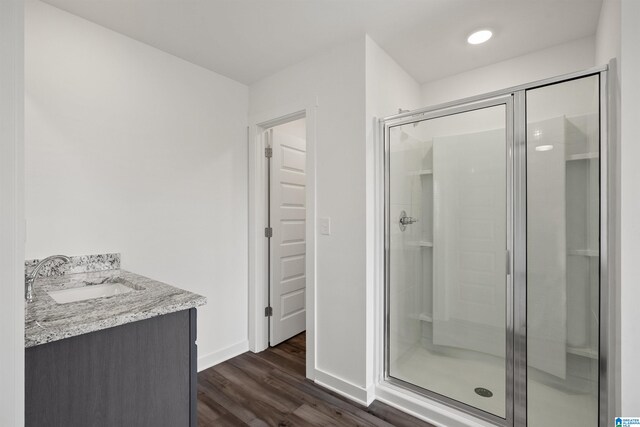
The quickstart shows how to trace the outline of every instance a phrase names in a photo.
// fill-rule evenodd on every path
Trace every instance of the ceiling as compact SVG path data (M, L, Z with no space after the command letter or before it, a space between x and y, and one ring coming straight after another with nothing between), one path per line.
M595 34L602 0L90 0L44 0L50 4L240 82L249 84L348 40L367 33L416 80L422 83L465 71L572 40ZM495 37L484 45L472 46L466 43L467 34L479 28L492 28Z

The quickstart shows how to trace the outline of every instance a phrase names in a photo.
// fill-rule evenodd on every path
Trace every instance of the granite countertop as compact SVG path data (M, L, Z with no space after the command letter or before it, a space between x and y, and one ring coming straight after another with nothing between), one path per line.
M34 284L35 296L34 301L25 305L25 347L30 347L129 323L200 306L205 305L207 298L131 272L113 268L108 270L84 272L57 276L39 277ZM126 286L131 287L134 291L123 294L75 302L60 304L54 301L47 291L74 288L116 279Z

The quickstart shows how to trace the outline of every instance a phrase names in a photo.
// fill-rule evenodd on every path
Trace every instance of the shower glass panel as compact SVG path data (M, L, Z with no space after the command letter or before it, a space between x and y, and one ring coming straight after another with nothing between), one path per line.
M436 117L390 126L387 145L388 212L387 371L389 377L428 395L501 418L507 418L508 372L510 365L507 322L509 281L507 259L510 217L508 208L510 133L511 97Z
M527 395L528 427L544 427L552 425L597 426L598 421L600 253L599 182L600 155L599 75L593 75L526 91L527 123Z

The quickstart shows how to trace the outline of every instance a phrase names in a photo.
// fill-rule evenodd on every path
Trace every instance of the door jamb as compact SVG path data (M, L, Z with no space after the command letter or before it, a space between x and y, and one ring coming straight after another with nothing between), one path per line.
M266 227L266 173L264 130L285 123L302 118L306 118L306 227L305 231L306 249L306 299L305 303L306 313L306 377L315 380L316 343L315 338L315 281L316 250L315 246L316 192L315 186L316 176L316 119L317 99L310 102L284 106L252 116L249 121L248 137L249 227L248 233L249 263L249 347L252 352L259 352L268 348L268 318L264 316L267 299L267 267L266 260L269 241L264 237L264 227Z
M24 204L24 16L25 3L21 0L0 1L0 35L3 41L0 46L0 131L0 233L3 237L0 241L0 285L6 294L0 301L0 309L2 320L0 327L0 336L2 340L2 349L0 353L0 425L24 425L24 400L25 381L24 374L24 329L25 325L24 306L24 280L25 234L26 228Z

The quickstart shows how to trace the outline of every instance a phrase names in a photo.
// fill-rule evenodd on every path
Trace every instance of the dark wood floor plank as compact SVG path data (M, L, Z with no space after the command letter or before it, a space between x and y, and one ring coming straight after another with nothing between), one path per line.
M268 425L275 425L289 413L295 409L298 405L283 409L280 407L280 403L276 403L277 406L271 406L273 399L266 392L260 397L250 386L246 386L240 379L241 377L231 377L239 380L235 383L231 383L220 389L221 393L213 397L218 403L246 423L255 422L255 420L262 420ZM219 371L226 372L224 364L216 366ZM207 378L203 381L206 383Z
M305 421L310 425L321 426L342 426L346 425L339 422L339 421L332 418L315 409L308 405L303 405L294 412L293 411L293 415Z
M217 419L212 425L216 427L244 427L248 426L255 427L263 427L268 425L261 420L250 420L249 422L245 423L239 420L231 414L227 414ZM199 422L198 426L208 426L205 424L200 424ZM261 424L256 424L257 421Z
M279 369L288 371L304 376L306 372L306 367L304 361L301 361L282 351L271 348L259 354L263 359L271 363L275 367Z
M227 378L232 381L232 384L242 384L241 391L250 399L258 400L277 411L284 413L289 413L301 405L300 401L272 387L269 387L269 383L259 381L259 379L255 379L248 373L230 363L224 363L219 367L219 372Z
M197 415L199 419L201 424L214 425L215 421L220 417L220 413L216 411L208 405L206 403L198 401L197 410ZM202 397L206 400L206 395Z
M198 394L199 398L198 405L198 425L202 426L206 426L213 425L211 426L226 425L245 426L247 424L215 402L205 394L204 395ZM214 419L199 416L203 413L205 407L213 413L216 414Z
M270 365L266 364L258 359L249 357L239 357L231 362L251 371L256 375L264 375L264 369L270 370L265 381L270 383L276 390L287 390L308 405L337 421L339 425L385 427L391 427L391 424L379 419L360 408L333 395L326 390L320 388L308 380L303 380L274 369L270 369Z
M243 401L234 394L229 392L226 386L222 388L217 387L209 381L208 377L199 377L199 386L204 393L204 396L198 395L199 401L206 403L209 407L214 408L224 415L232 415L240 421L247 423L255 419L256 415L252 411L248 409L248 405L245 405Z
M305 362L306 351L304 347L302 347L298 342L297 344L292 342L287 341L273 348L274 351L281 351L286 353L290 355L294 359L304 364Z
M217 426L239 426L262 427L266 426L289 427L323 426L402 427L434 427L429 424L377 401L367 408L349 400L332 391L319 386L305 378L306 334L302 333L276 346L257 354L248 352L199 373L198 378L198 419L200 427Z
M390 427L393 425L368 412L364 406L351 402L329 390L319 387L311 381L307 380L295 384L290 382L287 378L286 373L280 372L274 372L274 376L283 380L288 386L296 389L304 397L306 402L313 405L323 406L326 410L334 413L336 418L340 418L351 419L355 424L379 427Z
M343 397L332 391L318 386L305 378L282 370L272 369L269 375L276 383L278 387L291 389L308 403L312 405L324 403L330 407L333 412L350 412L363 421L376 426L387 427L391 425L366 411L366 408L354 402L348 401ZM243 357L245 363L250 364L258 369L268 369L269 364L265 364L258 356L251 353L246 353Z
M302 333L298 335L297 335L286 341L282 344L287 344L296 347L306 354L306 333Z
M374 401L367 409L368 412L377 417L392 423L396 427L416 427L416 418L395 408L378 401ZM422 426L430 426L430 424L420 420Z

